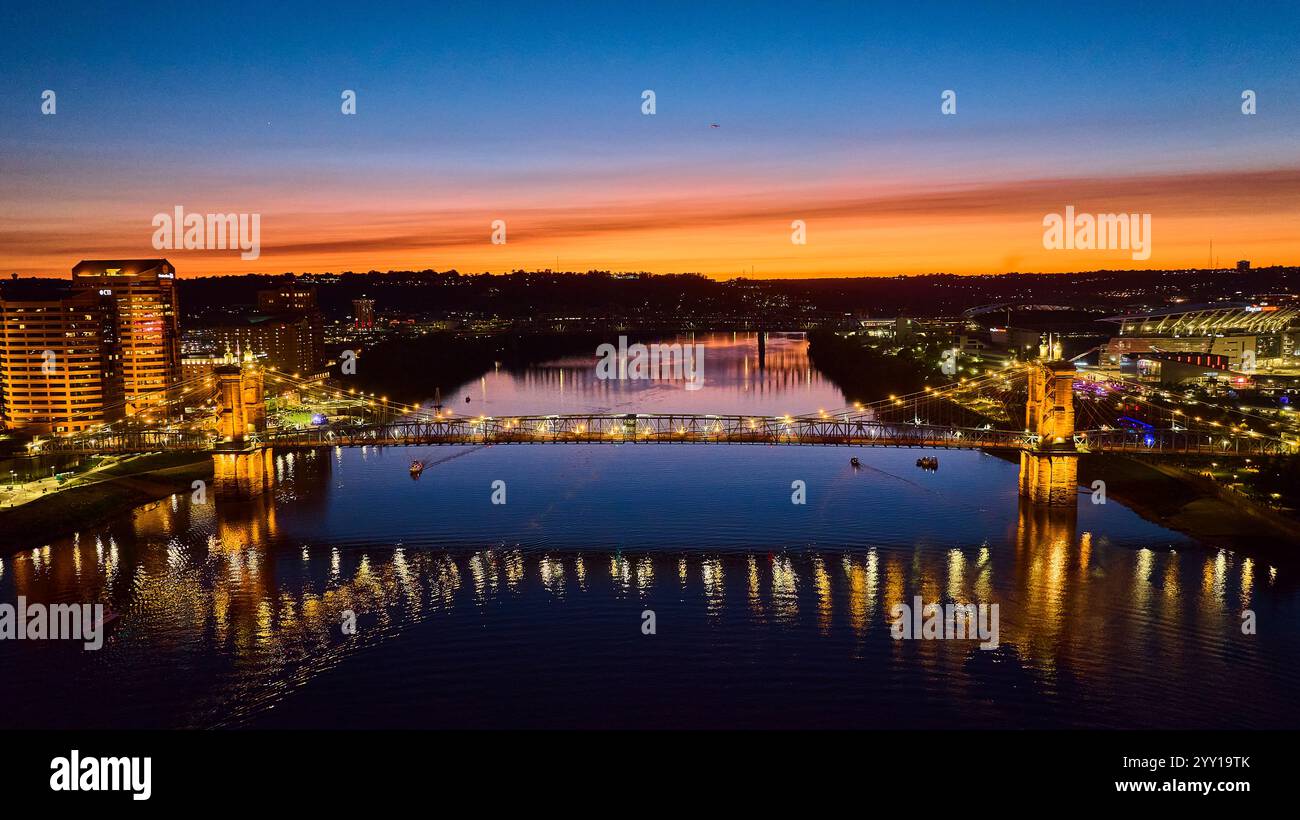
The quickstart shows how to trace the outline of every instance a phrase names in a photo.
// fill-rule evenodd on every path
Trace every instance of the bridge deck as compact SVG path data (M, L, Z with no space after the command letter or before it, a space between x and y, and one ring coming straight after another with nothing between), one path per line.
M666 443L800 445L997 450L1038 450L1043 443L1025 432L920 424L893 423L861 418L766 417L632 414L626 415L567 415L426 419L353 426L325 426L302 429L269 431L249 439L252 443L281 447L513 444L641 444ZM1178 429L1137 432L1126 430L1097 430L1078 433L1071 442L1055 442L1067 450L1072 444L1078 452L1118 452L1136 454L1201 454L1230 457L1294 454L1295 448L1273 438L1242 436L1220 437ZM128 431L100 433L46 441L43 451L114 453L177 450L203 451L220 449L217 441L208 434L189 431Z

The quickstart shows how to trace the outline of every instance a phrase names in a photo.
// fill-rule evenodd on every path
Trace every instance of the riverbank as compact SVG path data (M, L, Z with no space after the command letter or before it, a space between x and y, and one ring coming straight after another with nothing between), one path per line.
M1278 555L1300 556L1300 521L1264 508L1244 497L1182 467L1151 463L1114 455L1085 455L1080 457L1078 479L1084 490L1089 491L1095 480L1105 481L1106 498L1121 503L1149 520L1187 535L1211 547L1225 547Z
M76 484L15 506L0 508L0 552L6 553L42 545L53 539L102 522L141 505L180 491L190 491L194 480L210 481L213 471L211 457L206 454L184 453L156 453L125 459L100 470L73 478Z

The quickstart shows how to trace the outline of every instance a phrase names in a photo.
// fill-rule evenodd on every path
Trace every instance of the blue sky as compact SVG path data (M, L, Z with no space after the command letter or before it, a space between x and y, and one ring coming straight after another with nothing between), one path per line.
M553 199L617 200L646 182L766 196L858 178L862 183L1015 180L1057 177L1270 169L1294 164L1300 120L1300 4L1286 4L1049 4L697 3L131 4L8 3L0 13L8 44L0 54L0 168L9 183L0 193L1 240L49 230L59 214L105 216L115 201L132 213L159 210L178 198L228 200L240 192L296 215L355 190L359 201L386 200L443 210L516 192L532 203ZM1238 109L1241 89L1256 90L1261 114L1246 124ZM338 97L345 87L358 93L358 117L340 118ZM958 90L958 117L938 118L939 92ZM38 117L41 90L58 92L58 116ZM640 117L640 91L657 92L657 117ZM0 261L34 259L42 251L0 247Z

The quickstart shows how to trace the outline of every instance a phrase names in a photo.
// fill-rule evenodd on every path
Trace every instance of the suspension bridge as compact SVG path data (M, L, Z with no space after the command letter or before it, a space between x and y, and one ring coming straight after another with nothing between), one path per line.
M210 376L191 378L167 390L166 403L190 418L166 423L136 416L88 431L37 442L39 452L104 454L185 450L213 453L218 494L240 496L259 493L269 479L272 448L529 444L701 444L801 445L1014 451L1020 454L1022 495L1048 505L1074 503L1077 456L1083 453L1235 457L1294 455L1298 451L1295 425L1214 404L1162 396L1149 385L1106 374L1078 373L1073 362L1029 362L906 395L816 413L777 416L639 413L598 413L501 416L468 416L372 399L360 403L378 409L368 418L352 417L303 426L267 424L267 387L311 392L318 401L350 401L343 391L259 366L248 360L220 365Z

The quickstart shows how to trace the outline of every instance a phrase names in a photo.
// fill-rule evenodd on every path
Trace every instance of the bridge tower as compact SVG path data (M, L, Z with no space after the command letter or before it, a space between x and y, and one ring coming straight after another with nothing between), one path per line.
M1035 503L1057 506L1075 505L1077 492L1077 453L1074 442L1075 424L1073 398L1074 365L1066 360L1031 363L1028 378L1028 398L1026 412L1026 430L1036 438L1032 448L1021 452L1020 477L1020 495Z
M214 490L217 498L246 499L259 495L273 486L274 470L271 449L257 443L257 435L266 430L266 412L263 374L249 353L241 363L227 354L226 360L214 369L217 386L217 407L215 423L221 441L213 455L214 469Z

